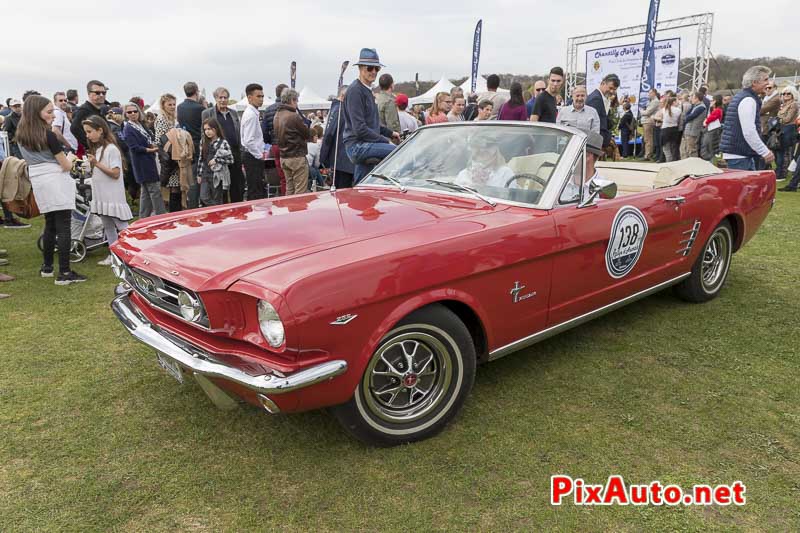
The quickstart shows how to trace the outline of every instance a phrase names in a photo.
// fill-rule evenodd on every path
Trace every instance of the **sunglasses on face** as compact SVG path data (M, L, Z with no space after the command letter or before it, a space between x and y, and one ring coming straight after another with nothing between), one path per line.
M107 91L103 90L105 91L88 91L91 93L99 95L106 95L107 93Z
M535 92L542 92L546 89L542 88L539 88L535 89Z
M138 114L138 111L134 110L130 110L125 112L129 115L134 115Z
M380 67L376 66L367 66L366 69L369 72L376 72L376 73L380 71Z

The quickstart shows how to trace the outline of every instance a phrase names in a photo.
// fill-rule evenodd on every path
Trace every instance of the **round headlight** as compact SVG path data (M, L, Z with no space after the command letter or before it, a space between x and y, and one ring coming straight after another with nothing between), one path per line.
M181 316L188 321L194 322L200 319L202 315L202 305L198 299L185 291L181 291L178 295L178 300Z
M278 314L274 307L269 303L259 299L258 306L258 319L261 332L264 337L271 346L276 348L281 346L284 343L285 337L284 327Z

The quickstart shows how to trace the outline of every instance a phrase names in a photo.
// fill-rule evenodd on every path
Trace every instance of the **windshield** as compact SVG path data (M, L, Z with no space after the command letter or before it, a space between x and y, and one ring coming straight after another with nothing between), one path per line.
M454 194L471 195L467 187L488 198L532 205L536 206L571 137L570 133L555 129L534 126L486 125L481 124L438 127L422 129L372 172L362 183L391 186L393 181L405 187L425 188Z

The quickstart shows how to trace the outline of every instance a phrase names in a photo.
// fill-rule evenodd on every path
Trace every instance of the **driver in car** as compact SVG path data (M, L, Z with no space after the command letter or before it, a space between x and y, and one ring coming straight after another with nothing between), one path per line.
M455 183L473 188L478 186L506 187L506 183L515 175L512 169L507 166L504 158L500 152L496 139L492 136L476 135L471 138L469 143L470 151L470 158L467 167L458 173ZM518 187L515 183L511 185L512 189Z
M603 139L601 135L592 131L587 132L586 159L586 172L583 184L583 190L584 198L589 197L588 185L591 180L595 178L602 178L598 173L595 164L599 158L605 153L602 148L603 143ZM580 168L576 168L571 178L567 183L561 197L561 203L567 203L577 201L580 195Z

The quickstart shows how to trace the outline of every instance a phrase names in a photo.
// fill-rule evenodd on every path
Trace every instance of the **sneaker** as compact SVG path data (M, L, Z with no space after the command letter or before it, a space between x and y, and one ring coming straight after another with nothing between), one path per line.
M7 229L21 229L30 228L32 225L21 222L17 220L6 220L4 226Z
M52 266L50 267L42 266L40 269L40 276L44 278L50 278L54 277L54 270Z
M784 192L797 192L797 189L793 188L790 188L787 186L780 188L777 190Z
M13 276L2 273L0 273L0 282L6 282L13 281L15 278Z
M0 266L5 266L9 264L9 260L4 258L0 258Z
M6 249L0 249L0 257L5 257L9 254L8 253Z
M70 285L68 284L83 282L87 280L87 278L73 271L65 272L60 273L55 281L55 285L63 286L64 285Z
M97 264L103 266L108 266L112 265L112 256L110 255L105 259L100 261L99 260Z
M10 297L10 295L8 294L0 294L0 299L5 299Z

